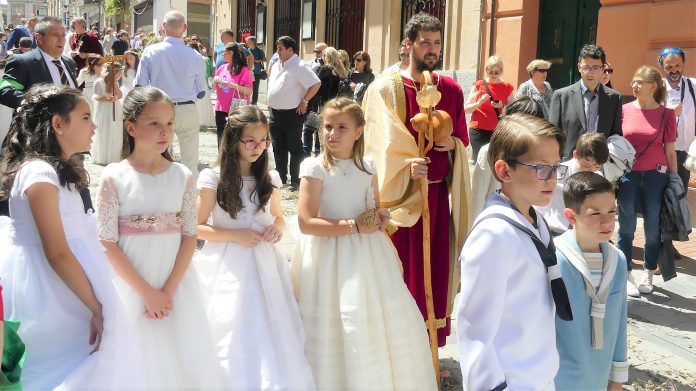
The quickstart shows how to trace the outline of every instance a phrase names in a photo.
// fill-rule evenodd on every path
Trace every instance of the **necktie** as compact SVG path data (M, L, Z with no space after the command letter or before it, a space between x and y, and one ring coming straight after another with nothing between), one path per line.
M63 67L61 61L56 59L57 60L52 60L52 63L58 68L62 85L65 85L70 86L67 76Z

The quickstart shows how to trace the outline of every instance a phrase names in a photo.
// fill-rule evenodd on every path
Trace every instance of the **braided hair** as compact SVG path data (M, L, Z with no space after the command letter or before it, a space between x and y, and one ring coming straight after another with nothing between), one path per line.
M55 167L61 186L67 186L74 185L76 189L80 190L88 186L88 176L83 166L74 157L65 157L56 137L52 124L53 117L58 116L65 121L69 121L69 115L84 99L80 91L66 86L58 86L51 84L37 84L28 91L16 113L5 142L2 149L2 156L0 160L0 199L7 199L10 194L16 172L20 169L24 162L31 160L43 160Z

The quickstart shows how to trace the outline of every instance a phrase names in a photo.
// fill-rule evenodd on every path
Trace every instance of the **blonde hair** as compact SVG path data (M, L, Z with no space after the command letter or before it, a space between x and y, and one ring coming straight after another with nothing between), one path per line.
M350 57L347 51L340 49L338 52L340 60L344 66L345 70L350 68L350 61L351 63Z
M665 98L666 92L666 87L664 81L661 76L659 71L655 68L651 66L644 65L637 69L633 77L634 79L637 77L641 78L645 81L655 83L656 89L653 94L653 98L657 103L662 104Z
M495 167L496 161L501 160L506 161L510 167L514 168L516 164L510 161L517 159L528 152L532 144L539 138L553 138L559 143L559 158L562 154L565 141L565 136L561 130L546 120L525 114L516 113L509 115L503 116L496 127L490 142L487 157L490 167ZM502 182L498 176L493 168L493 173L497 180Z
M357 127L364 127L366 123L362 109L354 100L343 97L338 97L330 100L324 104L321 114L322 129L321 142L323 147L326 142L326 135L323 130L323 120L326 110L330 109L349 114L354 120ZM365 167L363 159L364 157L364 132L355 142L353 146L353 153L352 158L356 166L362 171L372 175ZM322 163L326 169L334 169L336 165L335 159L327 148L322 148Z
M338 51L333 47L328 47L323 50L322 54L325 64L331 66L339 78L344 79L347 77L348 73L347 69L343 64Z
M503 71L503 64L502 60L499 56L495 55L491 55L487 60L485 64L485 70L487 70L497 66L500 69L501 75Z
M550 68L552 64L548 61L540 59L534 59L536 60L532 60L527 66L526 69L530 75L536 69L540 66L545 66L548 68Z

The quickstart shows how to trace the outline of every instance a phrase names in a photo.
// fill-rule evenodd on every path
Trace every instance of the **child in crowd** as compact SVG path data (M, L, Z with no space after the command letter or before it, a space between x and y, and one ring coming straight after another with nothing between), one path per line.
M278 188L283 186L277 171L268 171L267 147L271 144L267 119L258 107L244 106L233 110L225 127L217 166L202 171L198 179L199 195L198 222L199 238L207 241L196 261L196 266L210 296L208 311L219 358L226 372L225 389L251 390L272 389L286 389L309 390L314 389L313 375L304 353L304 333L298 305L293 294L287 259L274 244L281 239L285 224L281 208ZM212 212L212 224L207 223Z
M94 119L97 126L96 135L91 152L92 162L98 164L107 164L117 162L121 159L121 153L124 141L123 130L123 108L120 100L123 96L118 82L122 75L122 66L117 63L111 62L103 65L101 77L97 79L94 85L94 95L93 99L95 108Z
M489 144L485 144L479 151L472 173L472 214L474 218L483 210L486 200L494 191L500 189L500 182L497 181L487 161L487 155ZM543 110L540 104L528 96L521 96L506 105L504 109L503 115L510 115L516 113L522 113L531 115L540 118L544 118Z
M626 260L622 252L609 242L614 230L617 209L614 186L607 180L594 172L579 172L566 180L562 195L566 206L564 213L573 228L555 239L556 253L562 277L568 289L574 320L569 322L556 318L556 340L560 362L560 367L555 380L556 388L560 390L576 389L583 390L622 390L621 383L628 381L627 341Z
M299 193L298 218L301 234L292 263L293 284L300 306L307 340L305 352L313 369L318 389L394 389L433 390L437 388L425 325L419 310L402 278L398 255L384 231L389 218L387 210L377 208L379 201L374 163L363 155L364 146L363 129L365 122L360 106L350 99L337 98L324 103L322 133L323 152L319 155L305 159L300 168L301 181Z
M461 291L457 311L457 334L464 390L533 389L538 390L552 389L559 362L555 344L554 307L563 319L572 319L566 291L558 272L552 240L547 224L537 213L532 205L544 205L549 202L558 179L564 178L568 167L559 164L564 141L564 133L545 120L523 114L514 114L502 117L493 134L488 151L488 161L502 187L488 199L486 207L478 217L461 253Z
M121 88L122 94L124 98L133 87L135 76L137 72L139 65L139 57L137 51L129 50L124 53L125 57L125 65L121 82Z
M94 88L95 83L99 78L102 72L101 56L97 55L90 55L85 62L85 67L79 71L77 79L78 85L85 85L82 91L83 95L93 109L95 107L93 102Z
M131 338L133 327L122 306L112 280L112 273L95 233L96 225L93 215L85 214L79 189L88 186L87 174L81 164L69 157L89 150L95 126L91 119L90 106L77 89L40 83L30 89L19 107L0 161L0 197L9 199L11 218L3 217L0 221L0 274L4 290L4 306L7 318L20 322L19 334L26 345L27 354L22 371L22 387L27 390L51 390L62 385L63 389L126 389L143 387L142 361Z
M582 134L577 142L572 154L573 158L562 164L568 167L566 178L578 172L601 172L602 166L609 159L609 152L605 136L602 133L595 132ZM564 211L566 207L563 197L563 187L566 180L558 180L554 193L548 205L537 207L538 210L548 223L554 237L564 233L569 229L570 225Z
M213 389L221 387L220 368L217 362L197 276L188 270L196 245L196 193L193 175L184 165L172 161L168 151L173 136L174 104L161 90L151 87L137 87L132 90L124 101L123 112L124 118L123 127L128 136L130 154L121 162L108 165L103 171L98 194L99 237L118 276L117 287L130 316L136 323L134 337L144 358L148 389Z

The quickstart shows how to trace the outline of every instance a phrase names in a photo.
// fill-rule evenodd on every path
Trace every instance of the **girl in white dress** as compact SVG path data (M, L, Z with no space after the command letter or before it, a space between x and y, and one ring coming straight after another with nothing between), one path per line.
M122 104L119 99L123 96L118 83L122 75L122 67L119 63L110 62L103 65L101 77L96 80L94 87L94 119L97 126L96 135L91 152L92 162L98 164L106 164L120 161L124 139L123 134Z
M99 236L107 251L107 255L119 278L117 287L128 314L136 323L135 336L145 361L145 370L148 375L147 388L155 390L190 389L215 389L221 387L220 366L216 359L199 284L195 274L188 270L196 245L196 194L194 176L184 165L172 161L168 151L173 135L174 107L171 101L161 90L151 87L135 87L124 101L124 126L127 133L130 153L125 160L107 166L103 171L98 194L98 212Z
M93 96L94 94L94 85L97 79L101 76L102 66L100 63L102 56L91 54L86 61L84 68L80 70L77 79L78 86L84 84L84 88L82 91L83 95L90 105L94 112Z
M200 189L198 219L199 237L207 241L195 263L209 295L208 314L211 322L219 359L224 368L226 376L224 388L231 390L314 390L312 371L304 355L304 333L297 303L293 294L288 261L275 245L280 240L285 224L280 204L279 187L283 185L276 171L268 171L268 155L266 150L270 144L268 123L264 114L256 107L244 106L236 109L231 113L223 134L220 157L216 168L203 170L197 180ZM207 223L212 212L212 224Z
M11 218L0 217L0 273L2 277L4 306L7 318L20 321L19 334L26 345L27 354L22 373L22 385L25 390L79 389L123 389L144 387L141 358L136 349L132 325L121 304L112 281L114 274L96 234L96 218L85 213L78 189L88 186L86 173L80 164L68 157L89 150L95 126L91 119L90 107L79 91L67 87L43 84L31 88L25 96L25 102L18 108L16 119L0 161L0 198L9 197Z
M376 208L379 203L374 163L370 158L363 158L363 129L365 122L360 106L350 99L336 97L324 105L321 139L324 151L318 156L305 159L300 168L299 212L298 219L301 234L292 263L292 278L304 323L307 341L305 352L313 369L318 389L350 389L433 390L437 388L425 324L417 306L402 278L400 262L396 251L384 231L389 219L388 210Z
M121 90L124 99L131 89L132 90L136 74L138 69L139 63L139 57L137 52L129 50L124 53L125 57L125 65L122 79L121 84Z

